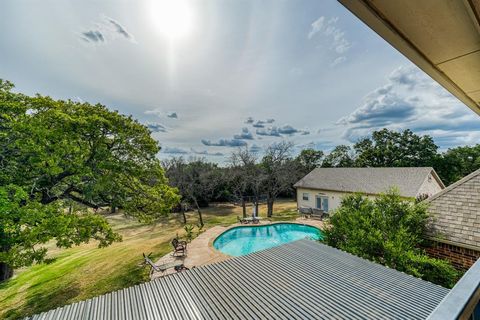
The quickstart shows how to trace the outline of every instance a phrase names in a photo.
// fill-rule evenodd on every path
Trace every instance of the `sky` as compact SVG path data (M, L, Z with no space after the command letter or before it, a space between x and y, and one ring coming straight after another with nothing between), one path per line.
M480 141L480 118L415 66L335 0L101 0L64 1L52 0L2 0L0 7L0 78L14 82L17 91L29 94L39 93L61 99L103 104L122 113L131 115L150 128L162 147L159 158L200 156L223 164L238 147L246 147L260 154L270 144L285 140L294 142L296 152L306 147L327 151L339 144L351 144L383 127L395 130L410 129L419 134L430 134L442 150L460 145L471 145Z

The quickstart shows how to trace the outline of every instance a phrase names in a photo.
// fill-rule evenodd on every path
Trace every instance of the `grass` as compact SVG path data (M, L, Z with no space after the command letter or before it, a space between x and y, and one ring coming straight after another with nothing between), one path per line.
M112 245L106 248L97 248L96 243L91 243L68 249L58 249L50 244L49 258L48 263L40 264L18 270L13 278L0 284L0 319L16 319L103 294L148 281L148 269L140 265L142 261L141 253L153 252L154 260L166 254L171 250L170 241L177 234L184 236L183 225L180 221L180 216L174 215L149 225L139 223L120 214L106 216L115 230L123 235L123 241ZM227 226L237 222L237 216L242 214L241 208L228 204L216 204L203 210L203 216L206 229L216 225L222 225ZM297 217L296 210L296 203L291 201L278 201L275 205L273 221L293 220ZM197 224L198 216L196 212L189 212L187 216L188 223ZM266 210L264 205L259 208L260 216L265 216ZM249 207L247 212L251 213L253 209Z

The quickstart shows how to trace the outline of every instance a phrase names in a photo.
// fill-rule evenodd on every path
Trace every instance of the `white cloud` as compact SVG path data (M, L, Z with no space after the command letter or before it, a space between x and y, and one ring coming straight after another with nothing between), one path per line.
M313 39L320 36L325 40L329 41L329 47L332 52L336 54L336 58L332 61L331 66L333 67L345 61L347 52L348 52L352 45L350 41L346 37L345 32L341 28L337 26L338 17L333 17L327 20L326 16L322 16L311 24L311 28L308 34L308 39Z
M442 147L448 147L463 144L477 143L480 138L480 122L477 116L443 88L416 67L400 67L393 71L387 79L387 83L373 91L365 97L362 105L350 114L340 119L336 124L345 126L344 137L353 143L360 138L368 135L373 131L385 127L395 130L410 129L419 134L428 134L434 137L435 141Z
M160 117L164 114L163 113L160 109L157 108L157 109L146 110L144 113L144 114L149 115L154 115Z
M340 64L345 61L346 61L346 57L344 56L340 56L336 58L331 64L332 67L334 67L339 64Z
M326 17L322 16L319 18L311 24L311 29L308 35L309 40L310 39L314 37L313 36L324 29L325 22L325 18Z

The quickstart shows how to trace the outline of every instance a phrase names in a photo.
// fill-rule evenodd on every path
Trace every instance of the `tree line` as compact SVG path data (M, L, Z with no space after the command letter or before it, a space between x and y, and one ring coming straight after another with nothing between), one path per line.
M428 135L418 135L407 129L401 132L384 129L373 132L371 136L361 139L352 146L340 145L334 148L329 154L325 155L321 152L316 155L319 160L316 164L325 167L433 167L436 171L446 186L455 182L474 171L480 168L480 144L473 146L464 146L452 148L440 153L439 148L434 142L433 138Z
M267 202L267 217L272 215L275 200L280 196L293 197L295 192L293 185L304 176L317 167L433 167L447 186L480 168L480 145L456 147L440 153L439 148L434 142L433 138L427 135L420 136L409 130L399 132L386 129L373 132L371 136L361 139L352 146L338 145L329 153L312 149L304 149L294 157L294 144L285 141L268 145L262 157L246 148L239 148L230 155L226 166L222 167L203 158L192 158L188 160L181 157L164 160L162 164L171 185L177 187L184 202L192 204L199 212L200 224L203 224L201 217L201 208L213 201L226 201L243 202L247 198L256 204L261 198Z

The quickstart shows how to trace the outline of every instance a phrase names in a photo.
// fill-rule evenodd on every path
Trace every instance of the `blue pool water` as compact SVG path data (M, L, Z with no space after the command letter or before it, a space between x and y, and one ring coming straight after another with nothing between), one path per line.
M213 244L214 248L225 254L232 256L241 256L294 241L307 238L318 240L322 238L321 231L317 228L305 225L289 223L280 223L271 225L255 226L240 226L228 230L216 238Z

